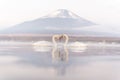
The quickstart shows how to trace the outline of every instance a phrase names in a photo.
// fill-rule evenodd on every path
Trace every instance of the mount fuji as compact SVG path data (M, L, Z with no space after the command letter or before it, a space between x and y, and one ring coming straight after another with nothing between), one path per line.
M58 33L70 33L74 31L71 29L78 28L86 27L91 27L91 26L96 24L90 21L80 17L74 13L65 9L60 9L58 10L57 10L47 15L42 17L35 20L24 22L22 23L9 28L2 31L2 33L9 34L46 34L53 33L51 34Z

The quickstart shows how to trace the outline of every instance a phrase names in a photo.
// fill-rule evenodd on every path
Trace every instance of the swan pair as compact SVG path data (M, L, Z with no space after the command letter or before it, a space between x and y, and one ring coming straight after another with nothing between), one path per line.
M35 43L32 44L36 47L34 48L38 48L39 52L41 50L42 51L46 51L44 50L49 51L50 51L51 47L53 47L55 49L59 48L59 46L63 47L65 50L66 48L71 50L71 51L75 52L80 51L78 52L82 51L81 52L85 50L86 50L87 46L86 44L79 42L78 41L74 42L68 43L69 39L68 35L64 34L60 35L53 35L52 38L52 42L46 41L39 41Z

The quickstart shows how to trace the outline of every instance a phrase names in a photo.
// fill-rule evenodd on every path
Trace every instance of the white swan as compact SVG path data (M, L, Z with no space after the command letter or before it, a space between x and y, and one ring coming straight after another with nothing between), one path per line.
M40 41L33 43L33 47L35 51L40 52L48 52L52 50L53 48L57 48L57 44L58 46L57 42L61 36L62 35L54 35L52 38L52 42L46 41Z
M80 42L76 41L76 42L67 43L69 42L69 38L68 35L64 34L60 36L59 39L65 39L64 43L65 41L64 46L64 51L66 48L72 51L73 52L84 52L87 48L87 44Z

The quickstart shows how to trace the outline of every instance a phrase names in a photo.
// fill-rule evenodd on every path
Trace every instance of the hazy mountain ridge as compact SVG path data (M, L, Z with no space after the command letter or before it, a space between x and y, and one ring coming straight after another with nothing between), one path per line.
M71 31L71 28L80 27L88 26L93 25L95 24L93 23L92 22L79 17L79 16L67 10L63 9L58 9L60 10L54 11L54 12L40 18L32 21L26 22L20 24L9 28L3 31L5 33L46 33L51 32L55 33L56 31L53 32L54 28L58 28L59 30L59 28L63 29L63 31L59 31L59 32L63 32L65 27L66 28L67 28L69 32L69 28ZM52 31L49 31L50 30ZM46 32L47 31L49 32Z
M93 28L93 24L94 25L98 26L96 24L77 15L70 11L64 9L60 9L58 10L57 10L47 15L42 17L35 20L24 22L22 23L9 28L2 31L0 32L3 34L64 34L62 33L71 34L86 35L102 36L100 35L105 36L114 36L114 35L118 36L119 35L108 33L110 32L100 32L96 29L98 29L102 26L99 26L99 28L94 26Z

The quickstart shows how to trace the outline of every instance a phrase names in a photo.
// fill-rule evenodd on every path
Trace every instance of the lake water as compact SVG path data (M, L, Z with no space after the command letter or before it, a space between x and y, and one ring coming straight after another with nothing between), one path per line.
M49 47L43 48L39 48L32 45L32 42L24 42L2 41L4 42L0 42L0 80L120 80L120 45L118 44L112 44L92 43L86 43L89 45L84 49L79 50L75 49L71 50L69 49L63 50L65 49L53 50L54 49Z

